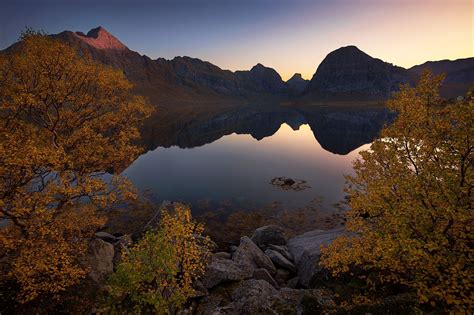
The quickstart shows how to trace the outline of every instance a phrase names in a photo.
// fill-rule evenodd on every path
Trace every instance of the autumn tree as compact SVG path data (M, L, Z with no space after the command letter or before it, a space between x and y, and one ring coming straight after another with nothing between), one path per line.
M195 292L193 282L204 274L206 262L210 254L210 240L202 236L203 226L192 219L189 208L178 203L171 212L165 208L161 209L162 213L159 226L155 229L149 230L125 256L118 266L116 271L110 278L110 295L109 308L116 313L127 313L133 309L138 313L145 312L153 312L159 314L172 314L181 307Z
M84 52L80 53L66 44L40 33L29 31L22 35L21 41L8 51L0 55L0 221L2 225L0 232L1 283L4 287L8 283L20 288L19 301L26 302L42 295L57 295L86 276L87 268L82 262L89 240L97 229L106 222L99 212L123 202L127 197L133 197L133 189L128 189L125 181L118 176L106 181L105 172L118 173L132 161L141 150L133 142L139 137L138 124L149 115L150 109L142 98L131 93L132 85L127 81L122 72L96 63Z
M379 281L403 284L413 289L418 295L420 302L441 308L460 311L472 310L474 298L473 247L473 199L472 192L474 181L473 163L474 103L470 94L467 100L445 104L438 93L443 77L424 73L416 87L404 86L388 103L389 108L398 113L397 121L382 130L381 137L372 144L369 150L361 152L361 158L354 162L355 175L347 178L351 209L348 214L347 228L355 235L341 237L323 251L322 263L336 274L348 271L351 267L356 266L373 271L378 271Z

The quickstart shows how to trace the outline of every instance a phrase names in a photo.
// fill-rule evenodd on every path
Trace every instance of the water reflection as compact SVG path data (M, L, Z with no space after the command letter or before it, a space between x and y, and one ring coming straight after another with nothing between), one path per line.
M344 174L352 173L351 162L357 157L359 150L365 149L390 117L385 109L354 109L342 111L321 108L313 109L279 108L260 110L248 108L217 115L205 120L180 122L180 127L166 137L157 135L150 138L149 148L157 148L141 156L124 172L139 189L151 191L157 200L180 200L193 204L199 210L199 203L226 202L241 208L252 209L277 202L286 207L303 207L317 198L323 197L322 208L331 209L333 204L343 199ZM271 178L281 176L306 180L311 187L302 191L284 191L270 185Z

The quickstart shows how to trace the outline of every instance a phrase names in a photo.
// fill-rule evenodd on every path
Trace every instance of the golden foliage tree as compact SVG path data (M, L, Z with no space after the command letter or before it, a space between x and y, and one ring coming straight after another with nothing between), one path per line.
M399 114L396 121L382 131L380 139L374 141L369 150L361 153L361 158L354 162L355 175L348 177L348 191L352 208L348 214L347 228L356 235L341 237L323 251L322 263L336 274L348 271L351 266L359 266L366 269L379 271L380 280L404 284L416 290L420 302L447 309L472 310L474 298L473 273L473 199L472 192L474 181L473 163L474 107L473 99L469 96L467 101L444 104L438 93L443 77L424 73L416 87L403 86L400 91L387 105Z
M202 236L204 227L192 220L191 213L188 207L178 203L171 214L163 207L160 224L157 229L148 231L123 259L110 279L110 291L112 299L112 310L119 313L127 313L132 307L139 313L143 311L153 311L159 314L173 313L182 306L195 291L192 285L195 280L202 276L205 270L205 265L210 254L210 240Z
M106 181L103 176L106 171L118 172L131 162L141 150L132 143L139 137L137 126L149 114L150 109L142 98L131 94L131 85L120 71L98 64L85 54L80 55L70 46L44 35L30 31L23 34L21 42L8 52L0 54L0 219L4 226L0 231L0 258L2 262L2 280L16 283L21 289L21 300L25 302L33 299L42 294L57 294L86 276L87 268L80 262L87 248L87 241L105 221L97 213L120 202L133 193L119 177Z

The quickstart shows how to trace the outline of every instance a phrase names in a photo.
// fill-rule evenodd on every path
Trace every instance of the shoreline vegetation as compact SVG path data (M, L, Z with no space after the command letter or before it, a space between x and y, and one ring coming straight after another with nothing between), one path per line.
M117 173L144 150L136 145L140 137L139 127L153 114L147 99L134 94L132 85L122 72L96 62L86 53L80 57L74 47L29 29L23 34L17 50L0 56L0 215L6 226L0 229L0 312L7 314L85 313L110 314L148 313L167 314L276 314L455 313L472 313L474 297L472 216L474 107L473 89L463 98L447 101L438 94L444 77L425 72L415 87L403 84L386 105L399 114L354 164L355 175L347 178L346 194L350 210L343 217L335 216L332 229L317 230L309 225L305 234L290 233L283 220L269 224L261 214L238 215L226 223L246 228L232 230L223 225L220 232L232 237L235 245L213 243L204 225L191 216L190 208L180 203L167 203L158 209L139 198L140 194L129 182L117 175L108 183L99 176L107 172ZM133 233L114 231L107 223L110 215L119 214L125 208L143 214L143 222L133 222ZM307 217L282 214L292 224L305 224ZM280 184L292 186L296 181L284 178Z

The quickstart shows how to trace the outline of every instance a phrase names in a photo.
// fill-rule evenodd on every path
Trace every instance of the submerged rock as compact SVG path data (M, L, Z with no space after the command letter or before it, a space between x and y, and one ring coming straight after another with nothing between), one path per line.
M304 190L311 187L307 184L307 181L303 180L294 179L283 177L276 177L271 180L271 184L276 187L278 187L284 190L288 190L299 191Z

